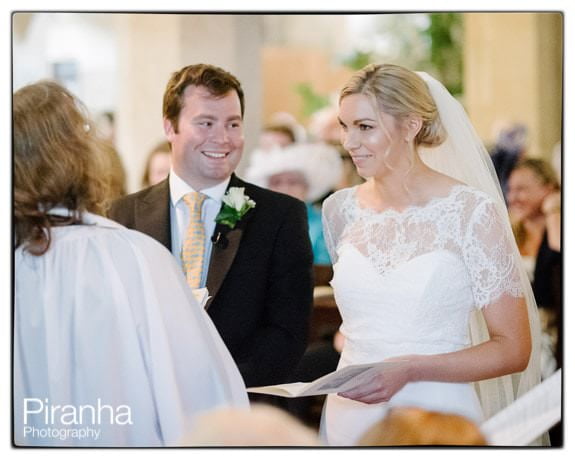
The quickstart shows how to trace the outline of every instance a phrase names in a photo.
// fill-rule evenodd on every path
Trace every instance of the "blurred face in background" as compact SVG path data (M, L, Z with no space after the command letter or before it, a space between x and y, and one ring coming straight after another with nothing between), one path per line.
M166 119L164 125L167 138L172 147L172 160L175 173L196 190L211 187L227 179L233 172L241 159L244 143L242 115L240 102L238 94L232 90L222 96L214 96L203 86L188 86L184 92L184 103L176 126Z
M170 171L171 163L171 154L168 152L156 151L151 157L149 166L148 179L149 185L154 185L160 182L165 179L168 175Z
M308 187L307 181L303 173L299 171L288 171L272 175L268 180L268 188L279 193L283 193L304 201L307 199Z
M293 141L288 134L277 131L264 131L260 136L259 144L261 149L265 151L270 151L278 147L282 148L289 145L293 143Z
M553 186L549 184L545 184L541 178L530 168L523 167L513 170L509 178L508 185L508 193L507 193L509 212L514 219L521 220L536 217L541 214L542 203L547 196L554 191Z

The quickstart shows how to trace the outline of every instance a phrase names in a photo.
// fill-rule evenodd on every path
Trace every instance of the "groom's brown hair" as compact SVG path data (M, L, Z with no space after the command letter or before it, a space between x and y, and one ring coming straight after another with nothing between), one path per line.
M244 116L244 92L238 79L230 73L219 67L207 64L193 64L185 67L173 74L167 84L163 99L163 117L171 122L175 132L178 133L178 123L179 115L183 107L184 94L185 90L188 86L199 86L207 88L211 95L215 97L223 97L231 91L235 91L239 98L241 109L241 115Z

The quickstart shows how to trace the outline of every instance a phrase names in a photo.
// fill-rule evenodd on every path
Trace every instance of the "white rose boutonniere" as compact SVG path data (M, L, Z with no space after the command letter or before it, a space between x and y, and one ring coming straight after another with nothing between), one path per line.
M228 226L232 229L236 227L237 222L242 219L245 214L251 209L255 207L256 203L248 196L244 194L244 187L230 187L222 199L224 205L222 207L215 220L217 222Z

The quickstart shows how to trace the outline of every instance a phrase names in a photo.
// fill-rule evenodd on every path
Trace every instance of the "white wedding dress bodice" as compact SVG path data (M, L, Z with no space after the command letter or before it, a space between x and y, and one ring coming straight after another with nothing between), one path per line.
M378 212L361 207L356 196L357 188L345 189L335 193L324 202L323 216L325 237L334 267L333 287L336 301L342 317L341 331L346 339L339 366L380 361L407 354L433 354L457 351L470 345L468 329L470 315L505 293L521 296L519 273L513 263L512 252L502 230L503 223L488 195L462 184L453 186L446 196L434 198L423 206L413 206L402 211L388 210ZM409 383L387 403L369 405L333 395L328 396L322 423L322 432L329 445L353 445L370 426L384 416L389 407L400 405L418 406L433 410L455 412L481 422L482 414L478 399L471 384L428 382Z

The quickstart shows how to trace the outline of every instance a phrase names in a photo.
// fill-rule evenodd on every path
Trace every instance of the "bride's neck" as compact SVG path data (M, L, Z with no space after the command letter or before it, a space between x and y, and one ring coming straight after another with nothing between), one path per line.
M387 169L380 174L370 178L368 182L372 191L383 197L387 200L409 203L412 201L417 201L421 194L427 195L427 188L425 185L433 171L420 159L418 155L415 155L412 162L407 162Z

